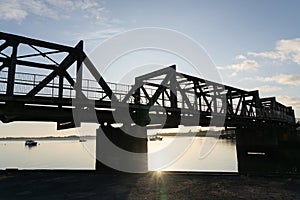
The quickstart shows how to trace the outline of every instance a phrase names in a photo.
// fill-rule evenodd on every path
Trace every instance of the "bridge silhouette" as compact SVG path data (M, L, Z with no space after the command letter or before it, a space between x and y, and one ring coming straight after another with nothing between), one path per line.
M180 125L191 126L216 126L228 129L233 127L237 135L237 148L240 172L259 171L265 171L273 166L275 172L282 169L274 168L274 163L282 163L282 159L278 161L278 148L282 146L291 146L290 143L295 142L297 124L295 118L294 110L276 101L276 97L260 98L258 90L248 91L185 74L177 72L175 65L158 70L136 77L133 85L106 82L90 59L83 50L83 41L72 47L0 32L0 120L4 123L16 121L43 121L56 122L58 130L76 127L82 122L97 123L101 125L105 135L117 145L124 149L135 152L147 152L147 142L145 130L140 134L145 137L137 138L129 136L120 129L111 127L111 124L120 123L129 125L131 119L135 124L143 127L170 128ZM253 157L249 158L249 152L264 152L265 158L259 158L255 153ZM124 109L127 109L130 117L117 117L119 112L123 113ZM73 116L74 112L81 112L78 123L76 123ZM105 163L98 164L100 170L108 169ZM257 168L255 164L260 165L271 158L272 161ZM89 73L91 78L84 78L85 71ZM287 171L291 168L299 167L298 163L292 165ZM91 112L96 114L96 118L90 116ZM97 145L101 150L101 144Z

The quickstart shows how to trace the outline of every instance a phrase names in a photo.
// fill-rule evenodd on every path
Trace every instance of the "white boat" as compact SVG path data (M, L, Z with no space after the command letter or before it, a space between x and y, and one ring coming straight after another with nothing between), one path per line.
M37 142L31 139L25 141L25 145L30 146L36 146L37 144Z

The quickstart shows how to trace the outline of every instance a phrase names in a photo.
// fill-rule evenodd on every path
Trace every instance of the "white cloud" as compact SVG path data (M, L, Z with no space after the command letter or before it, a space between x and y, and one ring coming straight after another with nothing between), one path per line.
M10 0L12 1L7 0L9 1L1 1L0 6L0 19L9 20L15 20L20 21L25 18L28 14L24 9L22 9L21 5L15 0Z
M280 87L267 85L264 85L260 86L252 88L247 87L245 88L240 88L247 91L250 91L259 90L259 92L268 93L277 92L275 91L280 91L283 89ZM249 80L255 80L252 78L245 78Z
M75 32L69 33L71 32L66 32L65 34L69 36L67 37L71 40L76 40L74 41L83 40L104 40L109 38L115 35L124 31L124 29L122 28L108 28L106 29L95 31Z
M300 97L284 96L280 96L276 97L278 101L284 104L284 105L291 106L295 109L300 109Z
M240 54L241 55L237 55L235 58L235 60L246 60L247 59L244 55Z
M48 4L58 8L68 9L71 10L75 10L77 9L84 10L96 7L100 6L99 5L99 0L98 2L93 0L62 0L46 0L46 1Z
M270 51L265 51L267 52L262 52L258 53L254 52L248 52L248 56L249 55L256 57L266 58L273 59L285 60L286 58L284 54L285 53L280 52Z
M52 8L44 2L42 1L26 0L28 1L24 1L20 4L24 11L28 12L28 13L40 16L48 17L49 18L56 19L60 16L59 15L57 11L57 10Z
M91 0L73 0L75 1L67 0L45 0L47 1L39 0L2 0L0 3L0 19L5 20L15 20L20 21L24 20L27 16L32 14L34 15L41 16L53 19L59 19L63 17L67 17L73 12L80 11L84 12L85 17L92 18L99 21L104 21L108 19L104 17L105 7L103 7L101 1Z
M234 64L229 66L228 65L229 69L233 69L237 71L243 71L256 69L259 65L255 60L245 60L241 63L237 64Z
M238 61L241 63L224 66L220 66L216 69L224 70L229 69L234 70L230 76L235 76L241 71L252 70L256 70L260 65L258 64L262 62L257 58L264 58L269 59L272 61L280 62L295 63L300 65L300 38L293 39L285 40L280 40L276 42L276 46L274 50L261 52L248 52L246 56L242 54L235 56L234 60ZM267 82L271 82L271 81L286 85L299 85L299 75L284 75L282 74L277 76L271 77L264 77L266 78L260 77L257 79L260 81Z
M300 75L295 75L281 74L279 75L267 77L256 77L255 80L263 82L275 82L282 85L286 85L299 86L300 84Z
M75 32L65 31L63 34L71 41L75 41L84 40L85 44L85 47L89 50L91 50L97 47L100 43L109 38L117 34L121 33L125 31L125 29L120 27L117 27L113 28L107 28L99 30L92 30L94 31L83 29L82 32L78 32L80 31Z
M286 61L291 61L297 64L300 64L300 38L294 38L296 39L285 40L281 40L277 41L275 49L271 51L259 52L250 52L247 54L256 57L266 58L275 60Z
M226 69L230 69L235 71L230 75L232 76L236 76L238 72L250 70L256 70L259 66L259 64L254 60L245 59L243 58L242 62L237 64L235 64L224 66L219 66L216 68L222 70Z
M74 8L74 3L72 1L66 0L60 1L62 0L47 0L43 2L47 2L50 6L51 5L55 7L68 9L73 10ZM76 2L75 0L74 2Z
M260 86L253 89L258 90L261 92L273 92L282 90L282 88L274 86L264 85L262 86Z

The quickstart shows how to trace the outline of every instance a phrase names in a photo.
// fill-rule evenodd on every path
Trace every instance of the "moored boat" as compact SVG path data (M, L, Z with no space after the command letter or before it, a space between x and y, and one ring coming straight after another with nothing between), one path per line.
M30 146L36 146L37 144L37 142L31 139L25 141L25 145Z
M162 141L163 137L160 137L156 135L152 136L150 136L149 139L151 141Z

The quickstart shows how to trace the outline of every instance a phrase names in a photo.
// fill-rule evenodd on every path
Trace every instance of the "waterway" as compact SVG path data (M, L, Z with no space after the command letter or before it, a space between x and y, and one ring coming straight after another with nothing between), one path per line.
M198 171L233 172L237 172L237 161L235 141L201 137L163 137L163 141L148 141L148 166L149 170L180 171ZM81 143L77 140L39 140L37 146L30 147L26 146L24 141L0 141L0 169L12 168L27 169L86 169L91 170L95 169L95 140L93 139Z

